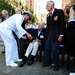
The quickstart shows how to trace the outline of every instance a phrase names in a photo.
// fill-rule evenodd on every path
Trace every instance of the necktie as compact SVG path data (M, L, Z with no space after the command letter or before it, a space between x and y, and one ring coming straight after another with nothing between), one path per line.
M52 13L50 13L50 16L52 16Z

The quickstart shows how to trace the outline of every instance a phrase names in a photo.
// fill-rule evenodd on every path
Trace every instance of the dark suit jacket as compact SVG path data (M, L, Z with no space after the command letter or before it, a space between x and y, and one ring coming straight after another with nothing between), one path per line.
M58 41L58 37L60 34L64 35L65 27L65 18L64 13L61 9L57 9L55 8L54 12L51 18L48 12L47 17L47 31L46 29L47 33L46 31L47 35L47 37L50 30L51 30L52 34L52 41L55 41L53 42Z
M39 36L38 35L38 29L28 28L30 29L26 29L26 31L30 33L32 35L33 39L33 40L37 38L42 41L40 42L43 43L44 43L45 36L46 31L45 27L41 32ZM44 38L40 38L43 37L44 37Z
M2 18L2 22L5 20L3 16ZM7 18L8 19L10 16L7 17Z
M40 33L38 37L38 28L37 31L37 38L42 41L41 42L43 45L45 41L45 34L46 32L44 28Z
M1 22L5 21L4 20L3 16L1 20L3 20Z
M25 19L22 24L22 27L25 31Z
M64 38L65 42L65 48L67 52L71 55L75 56L75 21L72 21L68 23L68 26L65 33L65 40Z

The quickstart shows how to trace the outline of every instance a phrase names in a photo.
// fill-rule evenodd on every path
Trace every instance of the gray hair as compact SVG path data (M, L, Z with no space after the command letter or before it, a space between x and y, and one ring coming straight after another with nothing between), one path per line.
M46 24L43 22L39 22L38 25L40 24L42 25Z
M5 13L8 14L8 11L4 9L4 10L1 11L1 13Z
M55 5L54 1L51 0L46 3L50 2L51 4L51 5L55 6Z
M16 9L15 7L15 13L20 14L21 14L22 11L21 8L17 7Z

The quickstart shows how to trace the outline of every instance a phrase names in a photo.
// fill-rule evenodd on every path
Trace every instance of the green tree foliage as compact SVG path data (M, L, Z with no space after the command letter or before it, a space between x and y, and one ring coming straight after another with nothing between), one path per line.
M69 18L69 16L65 16L66 22L67 25Z
M31 18L31 20L32 24L37 22L38 19L37 19L36 15L34 15L33 11L30 7L29 11L33 14Z
M5 9L9 12L9 15L11 15L15 13L14 8L15 7L10 6L12 5L7 2L9 1L4 0L0 0L0 12L1 12L4 8ZM0 13L0 17L1 17L1 13Z
M9 15L13 15L15 13L15 9L16 7L20 7L22 10L23 11L28 10L32 12L31 22L34 23L37 21L37 18L34 14L32 9L30 8L29 10L27 6L23 6L23 3L19 0L0 0L0 12L1 12L4 8L5 9L9 12ZM0 17L1 17L1 13L0 13Z

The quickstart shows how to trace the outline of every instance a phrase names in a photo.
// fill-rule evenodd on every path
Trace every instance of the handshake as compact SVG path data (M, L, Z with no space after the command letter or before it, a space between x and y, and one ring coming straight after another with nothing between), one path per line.
M30 39L28 40L32 40L32 35L27 32L26 33L26 34L21 37L25 40Z

